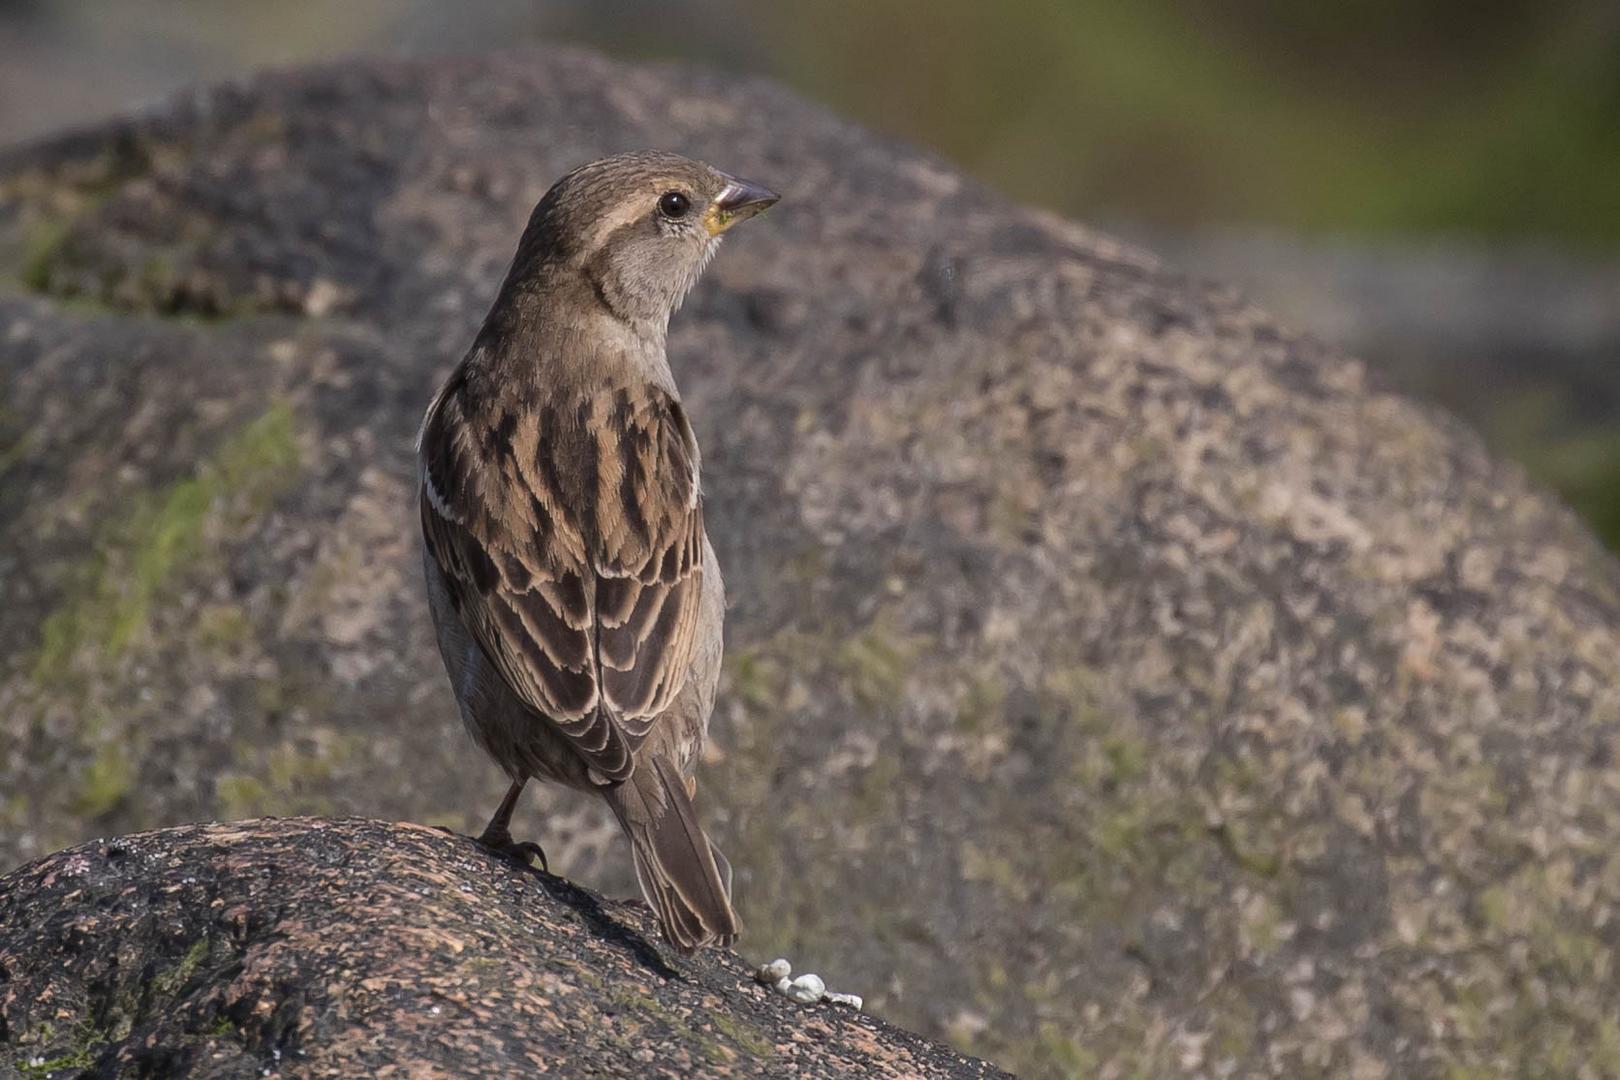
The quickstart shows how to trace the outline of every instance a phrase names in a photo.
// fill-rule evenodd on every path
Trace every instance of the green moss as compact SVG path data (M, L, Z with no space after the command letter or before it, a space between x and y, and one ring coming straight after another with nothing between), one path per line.
M1601 977L1612 957L1603 940L1583 927L1570 910L1576 889L1573 870L1563 863L1530 863L1505 881L1484 891L1478 902L1487 925L1499 936L1522 939L1529 947L1533 964L1552 972L1574 985L1588 985Z
M1091 741L1084 747L1076 774L1076 779L1091 791L1113 791L1141 780L1146 774L1150 748L1141 740L1130 734L1121 733L1103 736Z
M724 1035L748 1056L757 1060L773 1056L776 1051L775 1044L757 1028L721 1010L716 1010L710 1017L714 1027Z
M14 441L0 449L0 478L21 460L28 452L34 440L34 433L30 431L24 431L15 437Z
M88 1023L78 1020L59 1033L55 1025L47 1021L39 1023L36 1028L13 1044L16 1049L26 1048L34 1052L18 1053L11 1063L19 1070L17 1076L45 1078L85 1069L93 1064L97 1052L106 1041L104 1034ZM47 1058L39 1050L53 1046L57 1047L54 1056ZM6 1064L4 1055L0 1053L0 1065ZM36 1063L30 1063L32 1058L42 1058Z
M254 777L236 773L232 773L216 778L215 793L220 815L229 820L240 820L262 815L271 802L268 790L263 782Z
M356 745L352 737L320 728L311 740L278 745L262 750L249 746L238 746L235 758L244 768L216 779L215 787L219 813L230 820L273 814L329 814L335 808L329 795L338 769L352 754Z
M1047 1077L1075 1080L1096 1075L1099 1064L1097 1057L1080 1044L1074 1036L1055 1023L1047 1022L1040 1025L1032 1056L1033 1070L1028 1074L1036 1078Z
M130 583L107 615L109 619L105 645L114 654L122 652L137 632L144 628L152 599L178 566L196 555L201 545L205 520L217 490L201 476L175 485L140 528L140 541L133 547Z
M135 767L123 747L116 744L108 744L99 748L81 777L79 787L71 803L74 813L90 819L100 818L115 809L127 796L134 786Z
M1600 1070L1601 1075L1612 1077L1620 1076L1620 1022L1610 1017L1604 1017L1598 1021L1596 1035L1591 1044L1590 1051L1590 1059L1593 1065Z
M142 294L153 297L172 296L175 292L178 276L172 255L167 252L152 252L147 255L141 266L139 280Z
M289 408L279 403L226 441L194 474L160 491L136 497L123 519L110 527L67 598L43 621L40 648L33 670L35 681L45 686L60 683L80 660L99 665L116 659L147 631L152 606L179 571L203 554L207 528L225 508L238 526L260 513L290 482L298 463L295 421Z
M592 968L573 962L567 964L575 980L581 984L596 990L602 990L606 985L603 976Z
M352 752L353 742L335 734L331 739L318 741L308 753L294 746L278 746L271 751L268 760L268 780L270 789L277 797L277 809L286 812L321 814L330 813L333 805L322 792L329 790L336 771Z
M1228 984L1206 999L1205 1004L1209 1009L1213 1030L1205 1060L1216 1061L1223 1059L1242 1060L1250 1054L1260 1028L1259 1016L1254 1004L1241 990ZM1218 1075L1220 1070L1212 1070Z
M1218 823L1208 827L1208 835L1229 860L1245 870L1266 878L1276 877L1283 870L1282 841L1275 833L1276 823L1287 819L1285 815L1273 815L1258 807L1241 812L1227 812ZM1206 795L1210 803L1217 807L1254 802L1263 804L1268 787L1261 764L1252 755L1217 755L1209 765L1211 777Z
M652 995L632 990L622 986L614 986L608 990L609 1000L622 1011L619 1019L626 1028L626 1034L635 1036L647 1022L656 1023L667 1029L669 1035L684 1041L712 1064L720 1065L730 1061L737 1055L715 1039L698 1030Z
M234 605L216 604L205 608L198 616L195 625L198 644L207 650L218 653L235 653L254 638L254 629L251 621L240 607Z
M86 1047L66 1055L32 1064L25 1062L19 1066L21 1076L28 1077L47 1078L60 1071L81 1070L90 1067L94 1062L93 1048Z
M905 679L926 641L921 636L905 633L895 628L890 618L881 615L861 631L847 638L836 648L833 659L835 667L848 681L857 702L869 708L894 707L903 697Z
M895 820L896 801L904 778L901 762L902 755L895 751L879 753L868 767L859 774L848 812L856 821L873 822Z
M963 694L955 715L955 727L965 734L977 734L987 730L1002 716L1006 694L1006 681L999 670L993 669L977 673L970 680Z
M1242 911L1243 927L1250 945L1256 954L1264 955L1273 952L1282 941L1282 930L1285 919L1282 912L1269 896L1260 896L1256 903Z
M208 938L200 938L191 945L187 951L175 965L158 974L152 979L151 988L154 994L166 999L174 997L185 988L210 953L211 947Z
M1495 934L1507 931L1509 924L1509 898L1506 888L1499 883L1485 889L1475 899L1475 907L1486 928Z
M899 629L892 611L880 611L864 628L847 634L830 631L822 635L789 630L752 646L731 650L726 658L727 691L761 714L780 709L788 688L790 671L806 677L817 667L834 678L865 708L893 708L904 698L905 682L915 661L928 644L928 637Z
M723 1065L733 1060L739 1055L724 1044L693 1029L689 1034L691 1043L699 1055L712 1064Z
M1013 858L999 847L986 847L971 841L964 843L960 853L962 877L969 882L982 882L992 885L1003 895L1013 898L1026 898L1034 881L1020 869Z
M123 189L130 180L149 174L158 158L176 158L177 150L134 136L118 140L96 157L72 161L51 169L10 175L0 187L0 200L19 208L26 230L15 264L16 279L27 289L53 296L65 306L99 312L126 310L133 306L163 311L162 298L175 296L179 276L167 254L149 255L134 275L124 274L116 264L102 266L86 263L73 248L72 239L76 227L93 228L92 215Z
M1265 878L1275 878L1282 868L1282 861L1279 855L1259 848L1248 834L1246 826L1240 822L1228 820L1210 828L1210 833L1220 849L1239 867Z
M727 690L753 709L767 710L780 702L786 682L786 675L778 661L758 648L733 650L724 657L724 669L727 679Z
M18 272L19 279L26 288L36 292L45 293L50 289L53 264L64 246L70 223L65 219L51 218L37 223L27 234Z
M1104 677L1094 669L1083 665L1066 664L1050 667L1043 672L1040 683L1040 703L1043 710L1052 710L1067 716L1072 724L1082 732L1100 731L1102 718L1098 703Z
M1142 741L1133 737L1120 735L1105 738L1101 744L1102 757L1107 766L1106 779L1108 783L1123 784L1132 782L1145 775L1149 749Z
M1132 800L1112 806L1108 812L1102 815L1088 831L1093 844L1099 852L1116 862L1133 857L1146 835L1148 826L1153 819L1153 807L1143 801Z
M295 418L289 406L278 402L234 437L225 442L218 457L218 472L226 487L242 490L247 499L246 512L254 516L266 509L273 496L283 490L285 474L297 468L299 459Z
M30 818L30 801L27 795L20 792L15 792L0 805L0 824L10 828L19 828Z
M266 677L255 682L252 691L254 707L263 715L279 715L287 711L299 697L297 688L287 680L275 677Z
M801 547L782 561L782 572L784 579L807 586L824 582L832 574L833 552L831 548L817 544Z

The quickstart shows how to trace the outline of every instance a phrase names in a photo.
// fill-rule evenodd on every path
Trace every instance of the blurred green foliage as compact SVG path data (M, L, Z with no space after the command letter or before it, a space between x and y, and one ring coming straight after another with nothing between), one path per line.
M857 119L927 144L1013 196L1091 218L1112 215L1167 224L1253 221L1308 231L1454 231L1550 239L1583 247L1620 248L1620 8L1613 0L1340 0L1316 3L1293 0L1001 0L846 0L758 5L736 0L668 3L657 16L624 1L573 5L556 29L618 52L701 58L726 67L750 66L779 77Z
M1548 239L1589 248L1620 249L1620 5L1614 0L787 0L766 4L735 0L478 0L452 5L426 0L347 5L298 0L272 5L228 0L0 0L0 131L30 129L32 119L75 109L110 109L163 87L217 78L254 66L363 52L476 51L529 38L584 40L615 54L684 59L776 76L856 119L928 145L1015 197L1092 219L1113 216L1166 225L1255 222L1305 231L1453 231Z
M1260 221L1305 230L1451 230L1552 237L1582 245L1620 246L1620 6L1609 0L1498 0L1491 2L1372 0L1308 3L1285 0L1142 0L1088 4L1062 0L899 2L832 1L770 7L777 42L796 80L851 113L917 133L1000 188L1066 210L1117 213L1170 223L1222 220Z

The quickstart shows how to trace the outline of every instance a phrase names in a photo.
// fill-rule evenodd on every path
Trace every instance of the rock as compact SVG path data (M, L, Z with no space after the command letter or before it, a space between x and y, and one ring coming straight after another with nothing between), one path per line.
M784 958L778 958L758 968L755 974L756 980L765 985L773 985L780 980L787 979L791 973L791 964Z
M500 1077L528 1074L617 1077L987 1077L1007 1074L850 1010L804 1009L758 986L737 954L713 949L684 960L657 947L656 924L642 903L613 903L552 876L492 855L470 840L420 826L308 818L180 827L87 844L30 864L0 882L0 1075L217 1077L385 1075L403 1067L413 1076Z
M826 995L825 983L818 975L807 973L791 980L785 992L790 999L800 1004L809 1005L821 1001Z
M428 393L471 338L533 201L570 164L649 143L688 152L779 187L785 201L726 247L674 325L671 353L704 449L708 518L730 586L727 674L698 800L733 865L749 957L789 956L890 1019L1030 1074L1431 1076L1448 1069L1540 1075L1614 1071L1620 766L1620 569L1578 522L1453 422L1369 387L1359 366L1285 331L1230 291L1202 287L1091 231L1010 205L934 160L852 127L764 83L538 49L463 61L360 63L270 75L14 152L0 162L0 260L15 284L0 300L0 746L0 864L96 835L261 812L382 815L476 830L504 786L461 736L424 612L411 507L411 440ZM535 792L518 822L572 879L628 893L632 878L611 823L568 793Z

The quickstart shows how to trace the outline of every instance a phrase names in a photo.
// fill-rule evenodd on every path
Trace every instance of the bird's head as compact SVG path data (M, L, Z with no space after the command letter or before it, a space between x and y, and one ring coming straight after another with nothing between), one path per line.
M701 162L664 152L644 151L605 158L577 168L557 182L538 203L521 242L513 275L560 267L582 274L600 301L627 321L663 326L698 279L727 229L775 204L780 196L757 183L725 174Z

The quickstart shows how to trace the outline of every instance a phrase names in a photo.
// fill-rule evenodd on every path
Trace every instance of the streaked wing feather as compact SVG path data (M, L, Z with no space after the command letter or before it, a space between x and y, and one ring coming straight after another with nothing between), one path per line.
M623 780L633 769L632 754L684 684L695 642L701 589L702 512L697 490L695 443L677 402L654 390L627 391L517 416L486 417L451 384L439 398L424 427L422 521L427 548L445 575L456 609L514 693L566 736L594 771L609 780Z

